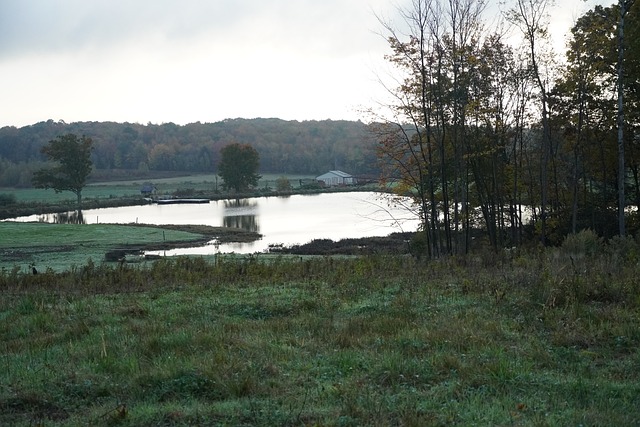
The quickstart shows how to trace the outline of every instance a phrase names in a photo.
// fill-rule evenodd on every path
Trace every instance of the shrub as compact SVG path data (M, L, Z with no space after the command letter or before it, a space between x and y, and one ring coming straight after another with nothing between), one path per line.
M585 229L576 234L570 234L566 236L562 244L563 252L570 255L581 256L592 256L600 252L603 248L603 241L592 229Z
M279 192L287 192L292 190L292 186L289 180L289 179L284 176L280 176L276 181L276 190Z
M419 258L424 255L427 255L428 251L428 239L426 231L419 231L414 234L411 239L409 245L411 254L416 257Z
M179 197L183 197L185 198L192 197L196 194L195 189L191 188L180 188L176 190L175 189L174 196Z
M608 243L607 249L614 259L626 262L635 262L638 258L638 244L632 237L626 237L614 236Z

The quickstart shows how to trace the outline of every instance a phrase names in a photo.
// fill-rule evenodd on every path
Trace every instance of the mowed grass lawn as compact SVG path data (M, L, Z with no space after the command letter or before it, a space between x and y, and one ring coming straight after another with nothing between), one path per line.
M149 182L155 186L158 195L171 195L177 192L189 191L211 193L222 189L222 179L214 174L183 176L168 178L156 178L100 182L93 182L86 185L82 193L84 200L97 199L132 198L142 198L140 191L144 183ZM20 203L40 203L47 204L64 202L70 205L70 210L75 208L76 198L74 193L67 191L56 193L53 189L21 188L0 188L0 194L12 195ZM300 180L308 180L314 177L309 175L293 175L263 174L258 184L257 189L271 188L275 190L277 180L282 176L286 176L294 188L299 187Z
M545 250L499 257L493 255L426 262L404 257L303 258L258 257L178 258L143 266L90 265L60 274L23 275L15 273L0 275L0 425L107 425L111 426L226 425L428 426L432 425L537 426L600 425L623 426L640 425L640 292L637 257L621 258L616 250L604 248L591 255Z
M70 269L71 267L85 265L90 258L95 264L104 261L106 251L129 246L158 245L180 242L202 240L202 235L188 232L152 227L100 224L83 225L67 224L0 222L0 269L10 270L16 268L26 272L29 265L35 265L40 272L49 269L59 272Z

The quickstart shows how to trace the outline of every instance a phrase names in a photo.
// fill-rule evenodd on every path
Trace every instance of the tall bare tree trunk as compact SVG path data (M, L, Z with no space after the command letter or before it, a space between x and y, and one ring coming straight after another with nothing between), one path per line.
M540 218L541 224L541 242L545 245L547 238L547 220L549 191L548 184L548 173L549 163L552 159L553 149L551 139L548 104L548 93L539 68L537 46L538 39L546 30L547 7L552 4L552 0L516 0L516 6L507 13L507 18L521 30L528 45L533 77L540 91L542 116L543 135L541 147L541 169L540 174L541 196Z
M624 54L624 19L627 12L635 0L620 0L619 3L620 12L618 26L618 53L617 76L618 106L617 122L618 132L618 209L619 234L621 237L625 236L625 216L624 212L626 204L625 195L625 180L624 135L624 68L623 64Z

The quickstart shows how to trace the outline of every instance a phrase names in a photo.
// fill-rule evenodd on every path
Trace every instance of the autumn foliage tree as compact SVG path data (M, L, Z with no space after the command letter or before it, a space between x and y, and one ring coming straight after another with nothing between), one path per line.
M498 248L535 238L545 244L560 244L567 234L589 228L606 237L624 233L623 227L616 231L614 213L631 204L640 204L639 76L638 2L626 1L628 37L624 37L624 121L615 113L619 75L619 42L616 38L620 15L619 6L597 7L583 15L573 28L565 63L554 62L547 36L547 20L553 0L517 0L504 17L523 35L520 45L497 30L489 30L481 15L484 3L471 0L412 0L399 14L405 19L401 26L384 24L391 53L386 57L397 71L383 117L377 116L378 154L383 180L400 195L412 197L420 220L423 245L429 257L466 253L473 242ZM617 161L617 130L624 126L625 163ZM636 188L632 198L623 196L625 187Z
M232 143L222 148L220 153L221 157L218 167L218 175L224 180L223 187L227 190L235 189L235 192L240 192L256 186L261 176L257 173L260 165L260 160L258 152L251 146L247 144Z
M394 99L389 107L395 116L379 125L379 158L385 181L393 180L398 193L411 195L415 201L422 225L426 251L430 257L467 252L471 239L471 227L479 221L484 221L490 231L491 244L497 246L501 236L495 226L502 220L506 178L502 176L506 145L504 113L496 109L506 104L508 80L503 75L505 64L512 62L511 54L497 34L484 44L480 18L484 4L470 0L440 1L414 0L409 8L402 11L408 33L398 31L390 25L385 25L392 53L387 57L403 77L397 89L392 91ZM473 188L480 190L473 195Z
M626 204L640 204L640 160L638 146L639 107L637 92L639 77L638 69L640 40L636 37L625 37L624 66L626 70L623 88L625 96L624 147L620 146L618 135L620 118L616 112L619 108L618 43L616 28L619 24L621 10L617 4L608 7L598 6L582 15L576 22L571 30L566 59L566 65L556 82L551 98L556 115L555 127L562 136L564 149L557 153L572 158L568 168L572 173L571 209L572 233L588 227L603 235L624 234L624 218L612 216L614 211L623 212ZM628 21L629 35L636 31L638 5L629 10ZM625 186L633 191L626 195Z
M85 136L79 137L74 134L67 134L50 141L48 145L43 146L41 151L50 161L55 162L54 166L41 169L34 173L32 183L37 188L54 189L56 193L64 191L71 191L76 195L78 208L81 209L82 192L92 168L91 154L92 148L92 139Z

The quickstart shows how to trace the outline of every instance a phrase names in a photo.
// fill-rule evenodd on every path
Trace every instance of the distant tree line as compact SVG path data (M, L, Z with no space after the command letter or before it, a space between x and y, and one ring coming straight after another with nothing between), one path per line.
M364 123L349 121L286 121L278 119L231 119L213 123L195 123L184 125L169 123L159 125L149 124L102 122L89 122L67 123L50 120L19 128L13 127L0 127L0 186L30 186L33 172L41 168L45 159L41 151L42 147L59 135L72 134L89 136L93 141L92 161L96 172L109 177L108 172L120 170L202 172L215 173L219 162L221 149L231 143L250 144L260 155L260 173L305 174L320 174L332 169L342 169L353 174L374 175L378 173L375 152L376 139Z

